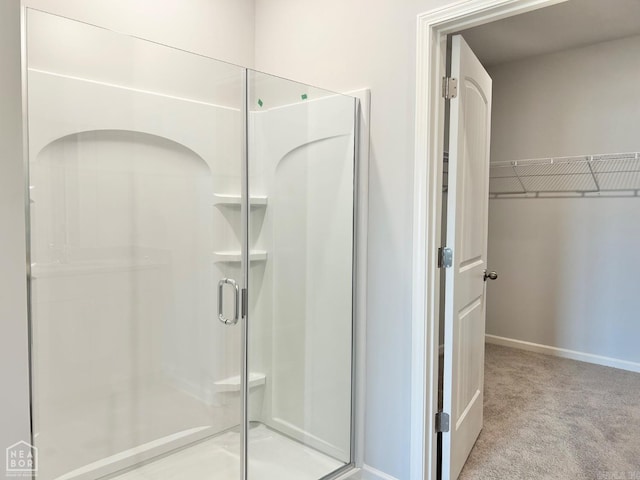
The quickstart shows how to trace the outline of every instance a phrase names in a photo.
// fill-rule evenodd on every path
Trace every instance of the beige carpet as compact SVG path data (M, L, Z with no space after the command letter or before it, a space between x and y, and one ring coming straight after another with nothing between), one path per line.
M486 356L484 428L460 476L460 480L524 480L528 479L579 480L640 480L640 374L487 344Z

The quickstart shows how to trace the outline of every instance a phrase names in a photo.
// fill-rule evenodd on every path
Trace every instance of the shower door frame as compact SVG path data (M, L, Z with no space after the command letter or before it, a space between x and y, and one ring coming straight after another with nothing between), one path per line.
M248 322L249 318L248 305L249 281L249 217L250 213L249 196L249 149L248 104L249 80L248 69L243 68L242 77L241 124L242 124L241 151L241 267L244 284L240 294L241 312L240 318L241 338L241 368L240 381L241 399L240 408L241 412L240 437L240 480L248 480L248 446L249 424L249 364L248 360L249 350L249 333Z
M318 480L337 480L346 479L364 466L363 460L365 403L365 333L366 311L367 247L368 204L369 135L370 89L363 89L345 93L354 98L353 135L352 260L351 371L350 444L350 462ZM241 120L242 124L241 149L241 269L244 279L240 290L241 315L241 369L240 480L251 480L248 475L249 391L249 314L248 310L249 282L249 221L250 207L249 184L249 73L253 69L239 66L242 70L242 89ZM26 285L28 349L29 424L30 444L35 446L34 415L34 394L32 276L31 221L29 155L28 76L27 47L27 11L32 10L78 22L109 32L191 54L192 52L130 34L44 10L21 5L20 9L22 106L24 198L26 263ZM147 464L172 452L142 461L135 465ZM35 480L38 476L36 471L31 478ZM216 58L206 57L219 62Z
M350 462L317 480L341 480L349 478L364 466L365 368L366 285L368 206L369 140L370 89L363 89L344 93L354 99L353 118L353 165L352 224L352 273L351 356L351 367ZM251 293L249 289L249 232L248 228L250 220L249 143L249 72L258 70L244 68L243 78L242 119L243 128L242 143L242 192L241 199L243 275L245 279L245 288L241 290L242 315L241 336L242 356L241 379L241 480L252 480L248 474L249 430L249 346L250 316L248 306L248 299Z

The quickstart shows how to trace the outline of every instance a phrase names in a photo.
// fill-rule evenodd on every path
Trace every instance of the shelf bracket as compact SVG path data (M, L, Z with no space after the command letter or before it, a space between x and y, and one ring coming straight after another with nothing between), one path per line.
M525 186L516 169L517 164L517 160L516 162L512 162L511 166L516 177L521 186L523 193L527 194L528 192Z
M587 164L592 177L597 189L597 192L600 192L600 186L592 167L593 156L591 156L587 158Z

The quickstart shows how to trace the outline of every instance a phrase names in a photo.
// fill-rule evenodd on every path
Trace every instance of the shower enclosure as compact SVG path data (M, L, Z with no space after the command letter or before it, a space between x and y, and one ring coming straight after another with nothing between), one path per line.
M33 441L39 452L38 479L200 479L313 480L332 477L350 468L353 460L353 329L355 172L355 99L35 10L25 9L25 43L28 133L31 352Z

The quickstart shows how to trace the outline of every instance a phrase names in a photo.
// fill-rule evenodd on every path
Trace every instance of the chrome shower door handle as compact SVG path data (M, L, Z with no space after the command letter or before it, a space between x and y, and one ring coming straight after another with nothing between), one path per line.
M235 280L228 278L221 279L218 284L218 319L226 325L235 325L239 319L239 286ZM233 318L230 319L224 316L224 302L223 297L225 284L230 285L234 290L234 313Z

